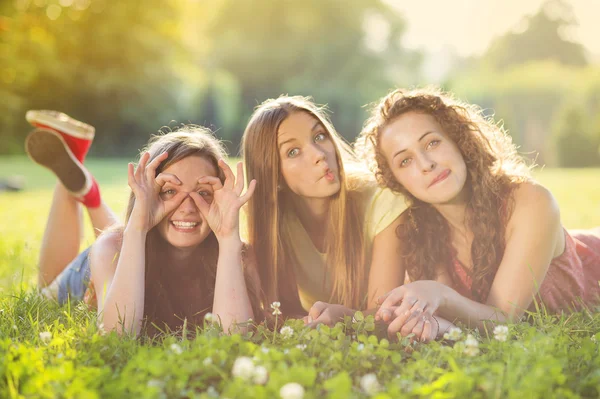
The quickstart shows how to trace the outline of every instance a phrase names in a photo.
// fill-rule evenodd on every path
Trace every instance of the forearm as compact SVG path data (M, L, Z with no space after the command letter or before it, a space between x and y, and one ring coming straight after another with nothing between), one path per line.
M101 316L105 329L109 330L116 330L120 333L125 332L131 332L137 335L141 328L144 310L145 280L145 254L146 232L134 231L126 229L123 235L123 241L120 255L112 281L106 295Z
M212 313L219 317L224 331L228 332L231 326L237 322L244 322L253 317L252 308L246 285L245 276L242 264L242 244L238 237L237 239L223 240L219 242L219 256L216 276L213 306Z
M457 320L472 328L479 328L483 327L486 321L504 323L510 320L514 320L520 317L522 313L515 310L509 315L495 307L477 302L463 296L448 286L444 294L444 302L437 313L446 319L454 321Z

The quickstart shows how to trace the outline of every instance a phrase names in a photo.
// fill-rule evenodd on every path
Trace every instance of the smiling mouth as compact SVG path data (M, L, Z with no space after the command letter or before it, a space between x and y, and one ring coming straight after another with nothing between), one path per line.
M183 232L190 232L195 230L200 224L200 222L195 222L175 221L170 221L171 225L174 226L175 230Z
M444 180L449 176L451 172L450 169L447 169L441 173L433 180L429 186L430 187Z

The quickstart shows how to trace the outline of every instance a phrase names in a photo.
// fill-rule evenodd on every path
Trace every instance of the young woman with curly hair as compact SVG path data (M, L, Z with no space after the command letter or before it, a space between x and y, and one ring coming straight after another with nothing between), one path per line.
M58 179L40 256L39 284L44 294L63 303L69 300L83 300L98 308L98 319L104 329L125 333L157 335L160 331L177 331L187 324L191 328L202 324L205 313L212 312L219 318L226 332L238 322L245 322L250 318L261 319L262 312L252 273L254 269L239 236L239 210L252 194L256 182L251 182L245 194L242 164L238 165L237 179L224 160L226 155L222 145L207 129L190 125L153 137L143 151L137 168L129 163L128 180L131 191L124 224L118 223L114 215L101 199L98 185L84 165L84 158L95 134L93 128L60 113L44 111L28 112L28 120L37 128L27 137L26 148L31 159L53 171ZM80 244L80 202L86 207L98 237L92 246L77 256Z
M551 312L573 309L597 301L600 294L600 229L567 232L561 224L559 208L552 194L544 187L531 179L529 171L506 132L489 118L485 118L476 106L459 102L449 95L435 90L426 89L410 91L397 90L384 97L374 109L357 142L357 149L368 159L380 184L406 196L409 204L397 232L402 254L400 262L392 267L375 265L372 272L384 276L380 282L389 292L379 300L381 305L375 317L390 322L389 332L421 330L424 320L434 313L448 320L457 320L478 328L487 320L502 322L518 320L538 299ZM405 281L405 271L412 282Z
M384 293L367 284L371 264L386 264L388 268L396 264L398 244L394 233L401 213L405 208L404 198L378 187L371 173L357 161L350 148L337 133L322 108L317 107L309 98L283 96L276 99L267 100L256 109L245 130L242 146L248 180L256 179L257 184L254 196L249 200L247 213L248 241L255 254L261 284L269 302L278 301L285 316L299 316L309 313L305 320L313 325L319 323L334 323L345 314L353 314L353 310L374 307L376 297Z

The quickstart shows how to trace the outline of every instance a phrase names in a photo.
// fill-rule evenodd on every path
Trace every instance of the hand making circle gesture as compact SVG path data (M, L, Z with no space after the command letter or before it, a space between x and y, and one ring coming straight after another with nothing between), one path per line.
M184 192L180 192L173 197L166 201L160 197L160 193L162 186L169 182L175 185L181 185L181 182L175 175L167 173L161 173L156 177L156 170L162 161L168 158L168 153L164 152L149 163L150 155L147 151L142 156L138 165L135 171L132 162L128 166L128 185L132 190L135 197L135 204L129 220L128 225L138 230L147 232L155 226L168 214L177 208L188 195Z
M201 184L210 184L213 190L213 200L209 203L199 194L195 192L189 194L202 214L205 218L218 240L229 238L234 234L238 234L239 239L239 209L249 200L253 193L256 185L256 180L251 181L246 192L242 194L244 187L244 174L242 162L237 163L237 179L228 164L222 159L218 162L219 167L223 170L225 177L223 184L218 177L210 176L201 177L198 181Z

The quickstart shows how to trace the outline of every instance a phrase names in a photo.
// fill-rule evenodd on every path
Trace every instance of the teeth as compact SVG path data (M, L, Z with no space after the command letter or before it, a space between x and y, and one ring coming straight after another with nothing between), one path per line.
M190 222L176 221L171 222L177 227L180 228L192 228L198 225L200 223L194 222Z

